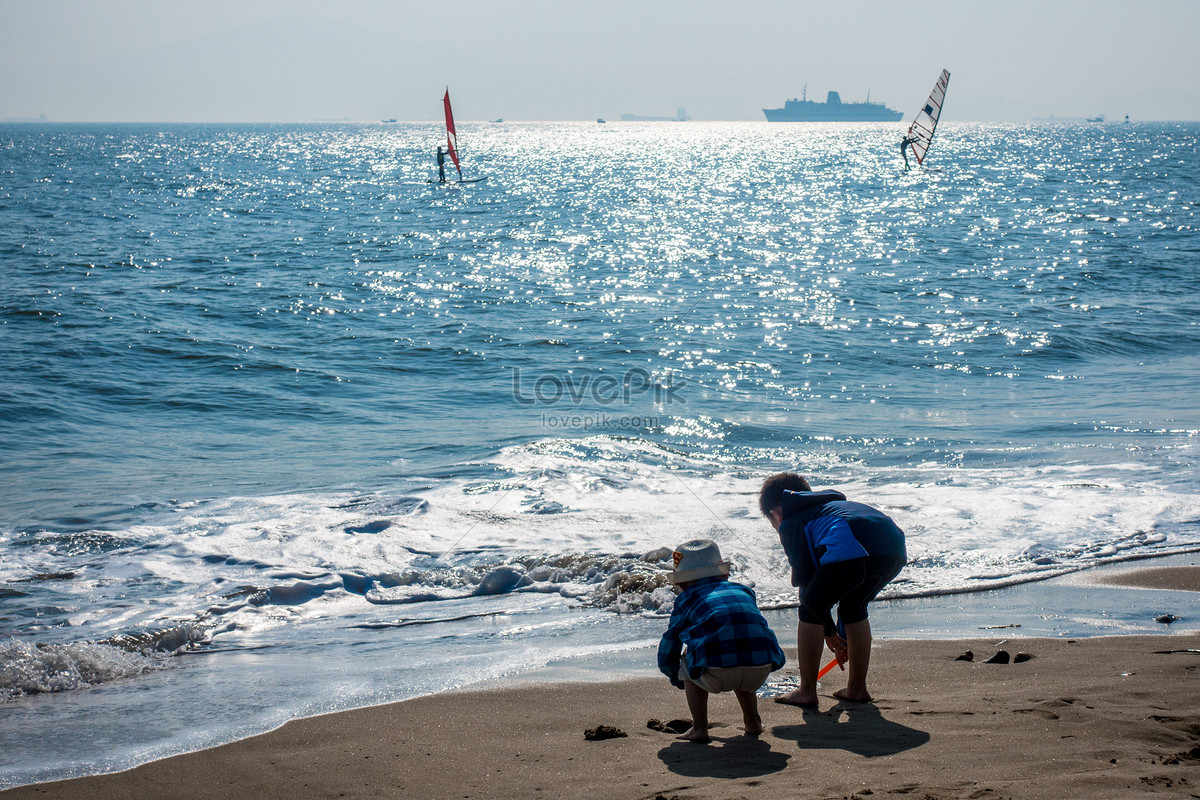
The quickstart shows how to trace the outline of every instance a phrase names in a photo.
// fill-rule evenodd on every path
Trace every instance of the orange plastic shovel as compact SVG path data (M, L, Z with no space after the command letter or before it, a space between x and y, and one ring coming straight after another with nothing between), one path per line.
M835 665L838 665L838 661L836 657L834 659L822 668L819 672L817 676L818 680L831 670Z

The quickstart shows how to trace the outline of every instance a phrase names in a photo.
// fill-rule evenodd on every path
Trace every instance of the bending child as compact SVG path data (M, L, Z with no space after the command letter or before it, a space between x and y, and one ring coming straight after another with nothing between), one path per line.
M698 539L683 543L673 552L675 569L668 577L683 590L677 597L668 627L661 640L658 653L659 668L676 687L684 690L692 720L692 727L678 738L685 741L709 742L708 695L733 690L741 708L745 733L755 736L764 730L758 711L756 693L770 674L784 665L785 658L774 634L758 609L754 592L748 587L728 580L730 562L722 561L718 546L709 539Z
M839 701L872 702L867 683L872 639L867 607L877 594L900 573L907 559L904 533L888 516L870 506L849 501L842 493L830 490L814 492L802 475L781 472L766 479L760 493L760 510L777 532L791 567L792 585L799 587L798 664L801 686L775 701L810 708L817 707L817 673L823 644L828 644L840 663L848 664L848 685L833 694ZM840 637L831 612L835 602L845 631L845 641Z

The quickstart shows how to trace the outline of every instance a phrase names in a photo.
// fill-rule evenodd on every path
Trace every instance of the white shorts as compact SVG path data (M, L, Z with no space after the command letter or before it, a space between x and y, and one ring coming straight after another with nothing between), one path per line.
M710 668L696 678L689 678L685 665L681 664L679 674L679 680L691 680L701 688L710 693L719 693L735 690L755 692L765 683L772 670L771 665L724 668Z

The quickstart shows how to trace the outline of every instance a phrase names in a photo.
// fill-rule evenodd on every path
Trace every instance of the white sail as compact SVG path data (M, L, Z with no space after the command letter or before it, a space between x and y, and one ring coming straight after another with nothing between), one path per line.
M918 163L922 164L933 138L940 115L948 86L950 74L947 70L943 70L934 87L926 103L918 113L910 127L907 136L911 148L917 159Z

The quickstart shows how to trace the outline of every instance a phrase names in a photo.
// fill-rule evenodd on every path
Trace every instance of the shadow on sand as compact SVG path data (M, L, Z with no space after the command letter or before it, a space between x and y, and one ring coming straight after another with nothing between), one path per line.
M708 744L677 741L659 751L658 756L668 770L681 776L738 779L756 777L784 770L791 756L785 753L773 751L769 744L753 736L737 736L726 739L715 738Z
M801 749L840 749L867 757L891 755L921 746L931 739L927 732L905 726L885 718L874 704L838 703L826 712L810 710L804 712L802 724L775 726L770 731L778 739L795 740Z

